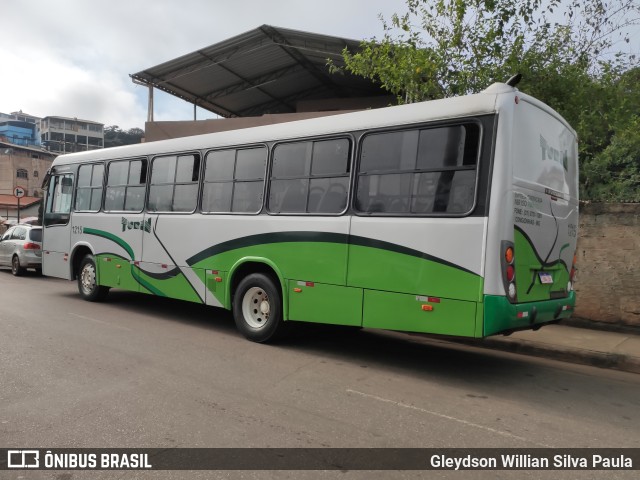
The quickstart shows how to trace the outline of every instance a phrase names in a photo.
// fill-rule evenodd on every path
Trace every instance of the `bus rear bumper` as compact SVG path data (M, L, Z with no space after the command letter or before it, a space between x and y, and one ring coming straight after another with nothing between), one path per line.
M546 324L570 317L575 307L575 292L570 292L569 296L565 298L534 302L512 304L503 296L484 295L484 311L483 336L487 336L502 333L507 333L518 330L536 329Z

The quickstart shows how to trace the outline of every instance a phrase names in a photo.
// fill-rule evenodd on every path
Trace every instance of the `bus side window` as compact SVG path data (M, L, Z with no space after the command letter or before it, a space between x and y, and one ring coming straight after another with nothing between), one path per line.
M114 161L109 164L108 170L107 183L104 207L105 211L121 211L142 212L144 205L144 201L147 170L147 159L135 159L137 160Z
M401 215L443 213L460 215L468 213L474 205L477 156L479 140L479 128L474 122L468 124L369 134L363 140L360 159L355 207L360 212L373 215L380 213Z
M268 152L266 147L261 146L247 148L222 150L209 152L206 157L202 204L202 211L208 213L240 213L255 214L262 210L264 182L264 176Z
M104 164L89 164L87 165L81 165L78 172L78 181L75 204L75 211L90 211L95 212L99 211L102 203L103 184Z
M197 200L200 154L185 154L183 155L161 156L153 159L151 170L151 179L149 193L148 209L152 212L183 212L187 213L195 211Z
M349 186L350 158L350 141L346 138L279 144L275 147L272 173L270 181L269 211L273 213L298 213L339 214L346 210Z

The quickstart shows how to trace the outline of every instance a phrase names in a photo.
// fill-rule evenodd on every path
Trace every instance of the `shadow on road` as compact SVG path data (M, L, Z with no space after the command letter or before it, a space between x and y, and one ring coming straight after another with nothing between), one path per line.
M472 384L508 384L511 390L521 381L529 384L538 377L540 382L549 383L549 373L561 368L572 369L581 368L559 362L546 361L520 355L461 345L447 341L445 337L431 336L327 325L293 322L290 334L274 345L267 347L307 352L366 367L374 365L378 368L388 369L419 377L438 377L445 381L451 380L455 382L463 380ZM112 289L105 303L126 315L127 311L154 316L161 320L181 323L227 335L240 336L235 327L231 312L223 309L182 301ZM82 303L79 295L74 291L61 294Z
M560 412L564 415L580 417L588 414L596 407L610 411L617 391L624 398L635 398L631 391L638 388L638 382L613 372L452 343L440 337L325 325L294 323L290 335L275 345L259 345L246 341L247 354L261 349L278 349L315 357L321 362L352 365L363 369L363 376L369 367L378 374L412 378L426 382L437 383L459 389L474 402L487 402L494 398L517 401L534 409L544 408L550 412ZM159 322L179 323L237 340L241 336L236 330L231 313L223 309L187 302L112 289L104 305L114 309L114 315L125 316L129 313L153 316ZM84 302L73 288L65 292L56 291L54 295L67 297L70 302ZM628 419L615 416L614 422L628 423ZM299 357L292 357L292 361L298 361ZM640 398L635 405L640 407Z

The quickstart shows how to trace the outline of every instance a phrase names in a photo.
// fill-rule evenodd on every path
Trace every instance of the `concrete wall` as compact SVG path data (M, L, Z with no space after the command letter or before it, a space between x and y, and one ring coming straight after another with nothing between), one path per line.
M173 138L177 138L195 135L247 128L307 119L368 109L386 107L397 103L397 99L391 95L384 96L343 98L325 98L313 100L301 100L296 103L296 113L268 114L256 116L187 121L160 121L146 122L145 129L145 141L149 142Z
M581 204L579 230L576 292L577 304L574 317L591 321L626 326L640 326L640 204Z
M162 121L146 122L145 127L145 141L148 142L188 136L226 131L307 119L339 114L344 113L348 113L348 111L335 111L319 112L305 112L285 114L267 114L256 117L228 118L200 120L196 121Z

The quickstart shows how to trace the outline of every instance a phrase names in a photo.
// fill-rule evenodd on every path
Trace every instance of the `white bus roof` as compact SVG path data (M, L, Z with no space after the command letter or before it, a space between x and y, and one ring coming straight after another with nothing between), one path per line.
M337 134L352 131L373 129L431 121L495 113L499 108L498 95L518 91L514 88L503 84L494 84L481 93L470 95L363 111L277 124L194 136L76 153L59 156L53 163L52 167L60 165L179 152L293 139L314 136ZM547 106L548 111L561 119L561 117ZM534 100L528 96L518 93L518 95ZM540 106L545 104L536 101Z

